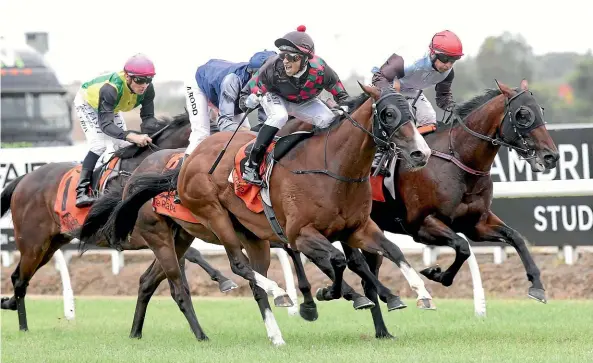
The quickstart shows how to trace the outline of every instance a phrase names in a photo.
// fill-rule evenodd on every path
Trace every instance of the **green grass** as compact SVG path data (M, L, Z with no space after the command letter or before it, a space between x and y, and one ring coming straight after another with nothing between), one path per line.
M593 362L593 301L553 301L545 305L527 299L514 301L492 300L487 302L488 316L484 319L474 318L472 301L466 300L437 300L437 312L423 311L413 307L414 299L405 299L411 308L384 314L390 331L398 340L383 341L375 340L370 313L353 310L350 304L344 301L319 303L320 319L312 323L288 315L285 309L273 308L287 345L279 348L272 347L266 336L265 329L255 302L244 298L220 299L193 299L200 323L211 340L207 342L196 342L183 316L171 299L154 298L149 307L142 340L128 339L136 299L86 299L76 298L76 320L64 320L62 300L29 299L27 303L30 332L19 333L16 312L2 310L2 362L78 362L239 362L243 363L260 362L361 362L439 362Z

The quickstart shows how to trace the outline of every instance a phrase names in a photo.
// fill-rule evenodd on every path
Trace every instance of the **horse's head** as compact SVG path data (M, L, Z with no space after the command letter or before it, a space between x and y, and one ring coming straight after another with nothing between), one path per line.
M188 113L184 113L175 116L172 120L159 120L154 118L141 125L142 132L152 135L157 134L153 138L153 143L162 149L173 149L185 147L189 144L190 125Z
M413 116L409 104L404 96L392 88L386 88L381 90L375 87L371 86L360 85L364 91L374 99L373 112L373 133L376 140L380 140L379 148L393 147L397 150L398 154L404 159L410 169L414 169L421 168L425 166L431 154L431 150L424 139L418 131L413 120Z
M559 155L555 144L548 132L543 116L543 108L538 104L528 86L527 80L523 80L518 90L514 90L503 84L496 82L499 88L506 98L505 103L505 112L499 127L499 137L506 143L512 145L519 155L527 160L533 171L538 172L555 168Z

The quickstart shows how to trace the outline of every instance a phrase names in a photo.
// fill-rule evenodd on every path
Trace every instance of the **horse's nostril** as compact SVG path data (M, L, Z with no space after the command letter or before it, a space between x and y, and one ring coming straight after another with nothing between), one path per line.
M421 151L417 150L412 152L411 153L410 155L413 160L422 160L424 158L424 154Z
M549 164L553 164L554 163L559 159L559 155L557 154L548 154L544 156L544 159L545 163Z

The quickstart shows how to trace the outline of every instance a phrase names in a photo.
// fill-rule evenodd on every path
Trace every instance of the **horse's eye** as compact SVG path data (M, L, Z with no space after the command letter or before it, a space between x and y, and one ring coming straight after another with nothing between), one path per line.
M387 118L391 118L393 117L393 113L391 111L387 111L389 112L386 112L386 116Z

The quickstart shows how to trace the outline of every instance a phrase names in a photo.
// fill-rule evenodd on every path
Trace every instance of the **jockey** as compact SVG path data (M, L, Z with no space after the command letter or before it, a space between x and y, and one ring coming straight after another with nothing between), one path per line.
M217 123L220 131L234 131L243 116L238 106L239 96L241 89L249 80L254 73L264 64L267 59L276 53L272 51L262 51L254 54L248 62L235 63L218 59L212 59L198 68L195 74L185 85L186 89L186 105L192 127L190 138L190 143L186 150L185 154L190 155L193 151L210 133L210 126L208 108L208 102L217 107L219 112ZM248 125L247 118L243 125Z
M203 140L210 135L210 117L208 109L209 102L218 108L217 124L220 131L234 131L236 127L245 126L249 129L249 122L246 117L242 125L238 125L244 115L238 106L240 91L247 83L253 74L264 64L267 59L277 53L273 51L261 51L254 54L248 62L235 63L218 59L212 59L197 68L195 75L185 84L186 92L186 104L191 125L190 141L184 156L179 163L179 167L188 155L190 155ZM179 204L181 200L175 192L174 203Z
M259 168L266 150L276 134L286 123L290 115L313 124L318 127L327 127L334 118L334 114L322 101L317 98L323 89L331 93L338 104L343 104L349 97L338 76L326 63L323 59L315 55L314 42L306 32L305 26L301 25L296 31L290 32L275 41L275 45L279 48L280 53L265 64L253 77L246 87L241 92L240 106L242 110L252 109L258 106L260 101L268 118L261 128L249 156L242 176L245 181L255 185L261 185L262 181L259 175ZM261 92L263 97L257 95Z
M445 30L434 34L430 43L428 52L418 58L407 58L393 53L378 71L375 68L372 80L372 84L380 88L393 86L394 82L399 82L402 94L406 97L411 105L420 90L435 86L437 107L447 111L452 110L455 104L451 88L454 77L453 64L463 56L462 44L458 36L449 30ZM436 113L431 104L422 93L415 103L417 128L424 126L432 130L436 129ZM373 163L373 170L377 167L383 152L378 151Z
M115 149L127 146L135 143L142 148L152 141L148 135L128 131L122 113L141 106L140 116L143 122L154 117L154 102L155 93L152 81L155 74L155 68L151 60L142 54L136 54L127 60L122 71L105 74L97 77L81 85L74 101L74 105L87 141L90 145L90 150L83 161L77 191L76 206L80 208L92 204L95 200L94 196L89 195L93 170L99 158L105 151L110 142Z

